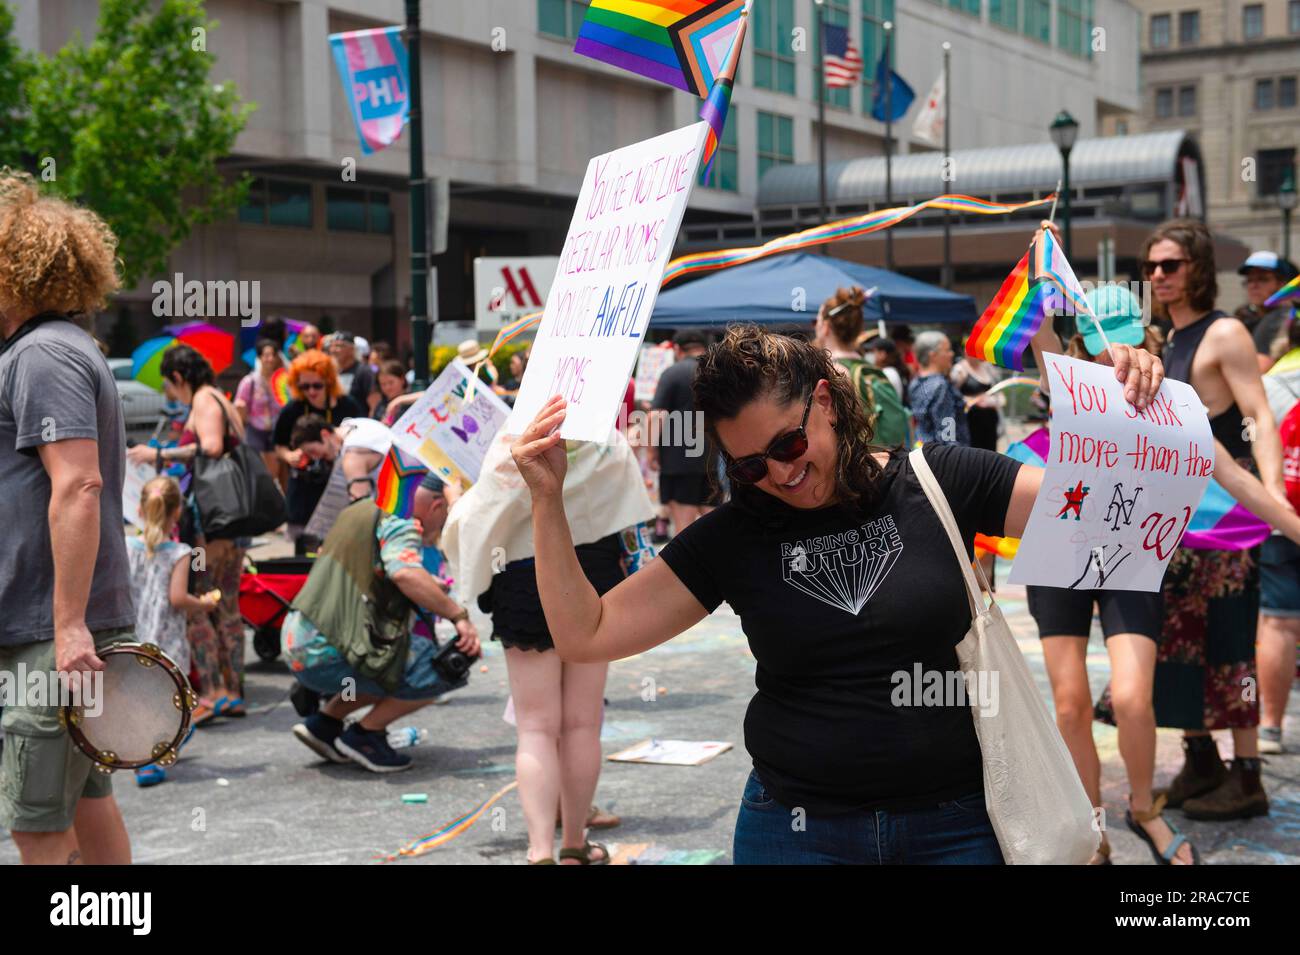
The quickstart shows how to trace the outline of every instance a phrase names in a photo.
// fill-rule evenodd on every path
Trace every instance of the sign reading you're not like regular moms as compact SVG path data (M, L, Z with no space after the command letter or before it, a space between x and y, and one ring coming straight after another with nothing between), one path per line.
M701 122L595 157L589 163L514 410L505 426L506 434L520 434L548 399L559 393L569 404L561 432L566 439L607 442L641 344L695 178L708 123Z
M1140 412L1127 401L1111 367L1052 354L1044 356L1044 374L1050 384L1052 412L1050 442L1042 484L1009 576L1009 582L1079 589L1158 591L1167 565L1198 507L1214 466L1214 444L1205 409L1194 391L1184 383L1166 380L1152 403Z

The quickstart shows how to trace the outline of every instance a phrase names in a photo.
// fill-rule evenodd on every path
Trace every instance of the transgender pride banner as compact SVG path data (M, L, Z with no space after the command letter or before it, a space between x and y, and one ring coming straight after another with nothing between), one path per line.
M402 43L400 26L334 34L329 37L338 70L365 155L369 155L390 145L399 137L409 114L407 51Z

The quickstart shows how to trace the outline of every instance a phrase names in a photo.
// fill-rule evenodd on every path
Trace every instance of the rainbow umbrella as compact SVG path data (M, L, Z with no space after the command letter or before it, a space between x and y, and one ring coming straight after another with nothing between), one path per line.
M234 356L234 336L208 323L198 321L165 327L161 336L150 339L135 349L132 355L132 377L144 384L161 392L163 385L160 366L164 352L178 344L184 344L196 350L208 360L216 374L220 374L232 363Z
M241 327L240 338L241 359L251 368L256 366L257 357L255 349L256 340L260 337L260 325L248 327ZM291 354L299 338L300 332L308 323L301 321L289 319L285 319L284 323L287 331L285 343L285 351Z

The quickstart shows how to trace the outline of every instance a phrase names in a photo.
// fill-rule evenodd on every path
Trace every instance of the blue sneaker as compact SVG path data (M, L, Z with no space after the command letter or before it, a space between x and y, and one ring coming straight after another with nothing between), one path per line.
M292 731L295 737L319 756L334 763L348 763L348 758L335 749L335 742L343 731L342 721L318 712L311 715L304 722L295 724Z
M337 750L374 773L389 773L408 769L411 764L411 757L396 752L389 744L386 730L366 731L359 722L351 725L339 735L334 744Z

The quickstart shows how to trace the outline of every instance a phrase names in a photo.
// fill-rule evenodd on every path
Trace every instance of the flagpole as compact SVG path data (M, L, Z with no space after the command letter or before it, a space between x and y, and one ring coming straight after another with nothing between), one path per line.
M825 118L825 101L826 97L825 76L824 19L823 0L816 0L817 71L818 119L819 185L819 224L823 224L827 221L826 174L825 149L826 141Z
M951 162L950 140L950 57L951 43L946 41L942 44L943 54L944 99L943 140L943 152L945 165ZM945 208L943 215L943 264L941 285L946 289L951 289L953 282L951 258L951 245L950 212Z
M891 41L892 21L885 21L883 27L886 38L886 77L885 102L886 124L886 193L885 202L886 208L893 208L892 186L892 90L893 82L891 57L892 49ZM886 268L892 272L894 266L893 257L892 230L886 230L885 236L886 246Z
M420 43L420 0L405 0L406 14L406 35L409 69L409 123L410 177L411 298L412 347L414 354L414 390L422 391L429 385L429 353L432 334L428 313L428 262L426 221L427 183L424 175Z

